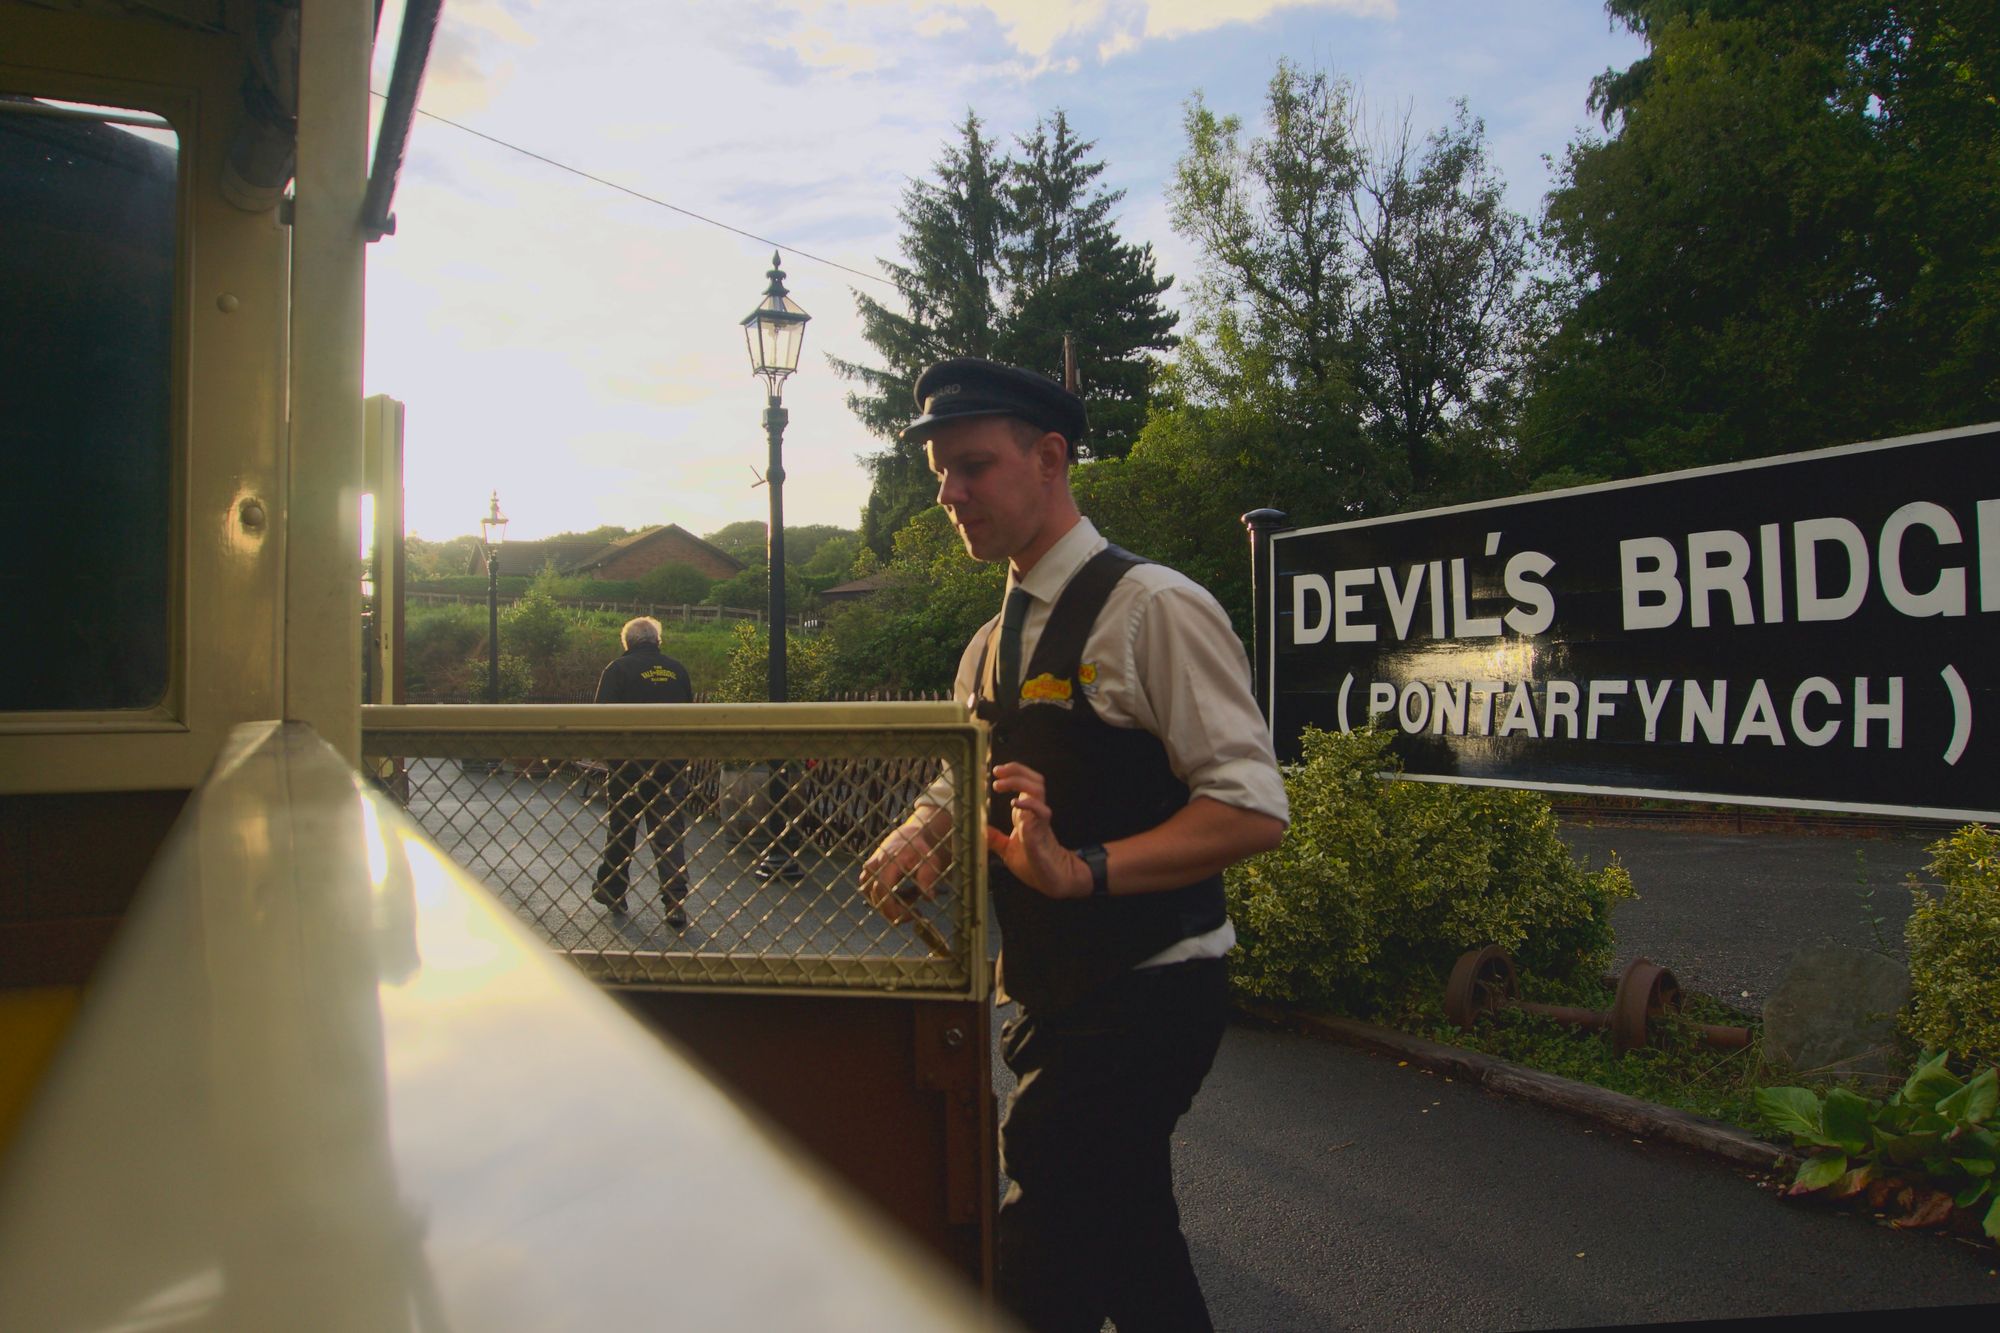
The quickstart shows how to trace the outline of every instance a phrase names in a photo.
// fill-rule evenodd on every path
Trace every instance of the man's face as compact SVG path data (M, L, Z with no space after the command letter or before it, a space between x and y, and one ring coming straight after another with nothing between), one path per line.
M939 483L936 500L947 510L969 554L981 562L1008 559L1035 545L1048 519L1050 439L1060 451L1060 437L1044 437L1044 443L1024 448L1011 419L992 416L970 418L939 427L927 443L928 462Z

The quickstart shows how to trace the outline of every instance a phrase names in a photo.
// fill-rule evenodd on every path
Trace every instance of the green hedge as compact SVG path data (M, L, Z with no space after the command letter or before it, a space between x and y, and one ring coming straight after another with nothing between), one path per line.
M1611 903L1633 893L1628 873L1616 863L1588 871L1570 856L1545 797L1529 792L1384 779L1396 769L1386 731L1332 733L1307 729L1303 761L1285 776L1292 821L1282 846L1232 869L1226 876L1230 910L1241 944L1232 978L1246 995L1365 1015L1396 1007L1415 988L1438 988L1461 952L1490 942L1507 948L1525 972L1551 980L1580 980L1601 975L1612 957Z
M1905 931L1911 974L1911 999L1902 1019L1906 1033L1925 1050L1946 1051L1970 1064L2000 1064L2000 839L1989 828L1974 823L1931 845L1930 871L1943 886L1943 895L1935 897L1913 883L1916 901Z

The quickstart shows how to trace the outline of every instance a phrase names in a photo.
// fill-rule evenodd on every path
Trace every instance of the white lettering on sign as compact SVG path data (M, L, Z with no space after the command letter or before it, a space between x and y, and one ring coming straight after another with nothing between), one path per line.
M1532 740L1628 741L1633 724L1627 722L1619 735L1619 718L1629 716L1627 700L1636 697L1640 734L1647 744L1661 743L1659 724L1678 695L1678 743L1684 745L1743 746L1756 741L1780 748L1795 740L1811 748L1825 747L1847 732L1854 748L1904 747L1904 677L1854 678L1851 698L1829 677L1814 675L1789 688L1756 678L1736 697L1725 680L1617 678L1526 680L1370 681L1368 688L1369 719L1387 715L1402 732L1414 735L1519 737Z
M1321 642L1326 636L1331 619L1332 599L1327 580L1318 574L1302 573L1293 576L1292 586L1293 594L1292 640L1295 645L1308 645ZM1317 619L1308 618L1308 599L1317 599Z
M1376 627L1371 624L1354 624L1351 617L1362 608L1362 598L1357 590L1373 581L1374 571L1367 569L1337 571L1334 581L1334 635L1336 642L1366 642L1376 640Z
M1324 641L1330 628L1334 643L1376 642L1384 629L1398 642L1408 642L1417 626L1419 603L1428 605L1430 636L1435 639L1499 638L1509 631L1526 637L1546 632L1556 619L1556 600L1544 581L1557 564L1552 557L1537 551L1516 551L1497 570L1507 603L1481 592L1481 580L1468 557L1415 562L1399 567L1387 565L1336 569L1331 574L1293 573L1293 645L1308 645ZM1497 557L1503 533L1486 533L1485 558Z
M1623 628L1633 631L1766 624L1843 621L1855 615L1878 587L1883 604L1910 618L1966 616L1972 605L1969 576L1977 570L1980 612L2000 611L2000 499L1976 501L1972 561L1964 562L1951 552L1967 543L1964 528L1947 506L1929 501L1913 501L1894 509L1871 538L1858 523L1841 516L1826 516L1757 526L1754 547L1748 531L1717 529L1690 532L1678 540L1657 534L1627 538L1618 543ZM1914 587L1908 561L1915 552L1922 568L1936 570Z
M1961 544L1962 538L1959 527L1947 509L1929 502L1912 502L1895 510L1883 527L1880 543L1881 581L1885 597L1899 612L1914 617L1966 615L1965 570L1955 567L1941 569L1931 590L1916 594L1907 587L1901 566L1903 536L1913 527L1926 527L1940 546Z

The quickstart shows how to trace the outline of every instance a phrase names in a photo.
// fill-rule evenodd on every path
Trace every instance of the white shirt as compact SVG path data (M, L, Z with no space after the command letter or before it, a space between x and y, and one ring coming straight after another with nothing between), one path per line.
M1208 591L1176 571L1155 563L1133 566L1115 585L1085 640L1081 674L1095 678L1078 686L1096 713L1109 725L1141 728L1162 740L1171 770L1191 794L1288 821L1288 803L1269 732L1252 696L1250 666L1225 612ZM1056 599L1085 563L1108 545L1088 519L1081 519L1017 583L1032 598L1021 636L1023 671L1030 664ZM1145 967L1224 955L1235 943L1234 927L1227 919L1216 930L1181 941L1139 965ZM953 695L971 705L977 691L977 674L997 615L977 632L961 657ZM949 800L948 778L942 778L919 802L940 805ZM1017 582L1010 572L1008 592Z

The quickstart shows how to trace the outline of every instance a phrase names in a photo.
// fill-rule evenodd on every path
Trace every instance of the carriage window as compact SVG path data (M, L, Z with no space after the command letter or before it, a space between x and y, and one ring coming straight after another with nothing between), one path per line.
M143 709L162 701L169 679L171 555L171 367L174 295L177 138L156 116L0 94L0 375L0 602L10 633L0 661L0 711Z

